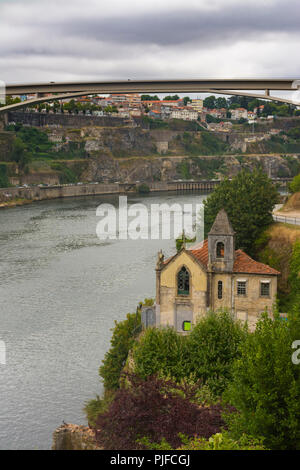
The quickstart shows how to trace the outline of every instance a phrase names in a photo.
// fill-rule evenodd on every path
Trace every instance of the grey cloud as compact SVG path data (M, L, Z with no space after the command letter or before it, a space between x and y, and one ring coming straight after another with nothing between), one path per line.
M274 1L265 8L266 2L262 1L260 5L242 1L237 5L224 1L223 6L217 10L194 10L186 0L186 9L162 11L135 13L132 8L121 15L116 11L112 14L101 15L101 9L92 12L87 1L84 17L62 2L57 12L57 17L53 14L46 16L51 6L47 1L41 21L35 17L32 4L28 3L28 7L33 15L19 16L15 29L8 30L8 26L13 27L17 12L6 11L5 24L0 15L0 77L12 81L23 81L31 72L35 80L43 80L50 76L54 80L75 77L121 78L126 77L136 78L173 76L178 77L189 76L226 75L259 74L285 76L298 75L299 61L297 52L289 61L290 45L300 43L299 25L300 5L299 0ZM1 21L3 21L5 29L1 28Z
M173 46L194 42L201 47L205 47L209 44L217 44L226 40L245 39L249 36L258 35L272 32L279 33L299 32L300 8L299 0L289 0L287 9L283 6L287 3L280 1L276 1L267 8L244 2L241 6L226 5L217 11L202 11L186 8L181 11L148 13L136 16L131 13L127 16L106 18L96 17L88 18L83 21L79 18L70 20L66 17L52 27L61 34L93 39L99 41L148 44L153 44L161 46Z
M250 40L254 38L261 37L268 33L299 33L300 5L298 0L289 0L289 8L284 8L283 3L277 0L267 8L247 3L240 6L227 5L217 11L201 11L187 8L182 11L147 13L136 16L130 12L123 16L101 17L101 15L82 18L72 17L71 21L64 13L63 5L56 21L47 23L47 17L44 18L42 28L38 27L38 22L32 20L25 26L37 34L37 40L29 43L26 37L23 44L13 43L0 44L0 52L5 55L13 53L17 54L58 55L70 54L74 56L83 54L82 47L77 48L80 41L91 41L95 44L87 44L85 51L86 56L95 56L99 54L103 58L107 55L105 43L110 51L109 43L116 43L123 45L138 45L146 47L152 45L160 47L177 47L189 45L200 48L209 48L226 43L232 43L245 39ZM74 48L63 42L74 37Z

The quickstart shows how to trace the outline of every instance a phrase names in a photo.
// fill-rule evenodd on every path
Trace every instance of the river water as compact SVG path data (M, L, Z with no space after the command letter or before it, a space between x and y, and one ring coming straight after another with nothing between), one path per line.
M175 240L99 240L95 233L98 220L96 209L100 203L111 203L118 207L118 196L97 197L44 201L13 209L0 211L0 340L6 343L6 365L0 364L0 449L50 449L52 440L52 431L64 421L79 424L87 424L82 409L85 402L103 391L98 372L99 366L109 345L114 320L123 320L128 312L134 312L139 301L155 295L155 266L157 252L161 247L168 256L175 251ZM205 197L202 193L179 195L165 193L159 195L128 198L128 203L142 202L148 207L153 203L201 203Z

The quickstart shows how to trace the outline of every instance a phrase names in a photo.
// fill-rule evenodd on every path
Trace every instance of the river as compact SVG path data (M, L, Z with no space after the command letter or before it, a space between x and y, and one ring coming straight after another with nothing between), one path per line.
M114 320L123 320L128 312L134 312L139 301L155 295L155 266L157 252L161 247L168 256L175 251L175 240L99 240L96 234L96 226L99 219L96 215L96 207L103 202L118 205L117 195L44 201L13 209L0 211L0 340L6 343L6 365L0 365L0 449L50 449L52 440L52 433L63 421L79 424L86 424L83 408L85 402L103 391L98 371L99 366L109 345ZM128 203L142 202L148 207L153 203L200 203L206 195L188 193L181 195L162 193L143 197L133 196L128 198Z

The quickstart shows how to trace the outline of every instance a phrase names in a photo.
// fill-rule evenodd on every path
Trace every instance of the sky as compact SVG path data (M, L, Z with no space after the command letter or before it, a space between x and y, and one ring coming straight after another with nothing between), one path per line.
M0 80L11 83L83 80L174 78L300 78L300 4L299 0L179 0L16 0L0 0Z

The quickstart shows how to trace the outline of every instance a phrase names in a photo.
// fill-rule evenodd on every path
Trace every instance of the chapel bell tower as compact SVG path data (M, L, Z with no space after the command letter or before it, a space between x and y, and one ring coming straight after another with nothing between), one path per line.
M209 261L212 271L217 272L233 272L235 249L235 234L225 210L221 209L218 214L210 231L208 234L208 247Z

